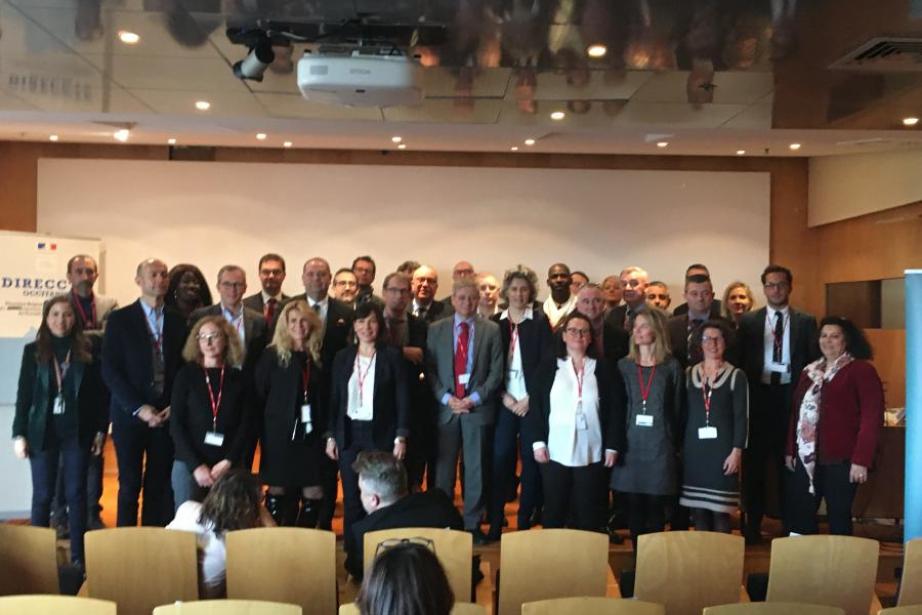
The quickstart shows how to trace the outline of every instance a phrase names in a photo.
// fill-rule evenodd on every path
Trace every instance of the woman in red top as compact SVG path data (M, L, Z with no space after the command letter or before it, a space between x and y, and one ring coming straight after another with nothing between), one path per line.
M883 421L884 402L882 384L875 368L869 361L873 352L863 333L845 317L826 317L820 324L819 344L823 357L805 367L795 390L792 416L787 439L786 464L790 472L786 477L786 498L788 510L788 525L791 531L800 534L818 534L816 514L820 501L825 498L830 534L852 534L851 509L857 486L867 480Z

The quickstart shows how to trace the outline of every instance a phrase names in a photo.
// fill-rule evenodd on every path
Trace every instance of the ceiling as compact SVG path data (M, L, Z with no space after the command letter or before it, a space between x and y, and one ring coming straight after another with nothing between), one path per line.
M394 135L412 150L507 151L650 154L814 156L922 147L922 124L909 129L900 122L906 116L922 116L922 52L905 43L882 60L831 68L836 61L874 37L922 38L922 0L368 0L0 0L0 139L36 141L56 135L60 142L111 142L115 129L130 128L130 143L224 146L318 148L395 149ZM306 45L275 46L276 58L261 82L238 80L230 68L249 51L227 39L227 27L252 28L269 20L297 29L334 28L359 14L376 23L444 28L444 43L409 49L420 58L424 98L419 106L384 108L331 106L302 99L293 70ZM593 43L607 46L604 58L588 58L586 48ZM121 42L119 32L135 32L141 40L132 46ZM197 100L211 103L207 112L195 109ZM562 120L550 119L553 111L565 112Z

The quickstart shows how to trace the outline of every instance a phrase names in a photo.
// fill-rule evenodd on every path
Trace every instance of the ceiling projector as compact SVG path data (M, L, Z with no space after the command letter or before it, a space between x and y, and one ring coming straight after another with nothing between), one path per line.
M307 100L330 104L350 106L364 106L385 107L418 105L423 94L419 85L420 67L416 60L402 53L382 54L366 54L357 49L346 55L306 52L298 62L297 73L298 88Z

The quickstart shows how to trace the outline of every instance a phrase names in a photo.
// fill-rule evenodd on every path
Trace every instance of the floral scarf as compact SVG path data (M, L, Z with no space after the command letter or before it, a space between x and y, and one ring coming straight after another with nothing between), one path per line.
M854 358L846 351L830 365L822 358L807 365L804 371L812 382L805 394L801 403L796 433L797 453L809 478L809 493L815 493L814 484L814 479L816 459L816 444L817 426L820 420L821 394L824 383L831 381L840 370L851 362Z

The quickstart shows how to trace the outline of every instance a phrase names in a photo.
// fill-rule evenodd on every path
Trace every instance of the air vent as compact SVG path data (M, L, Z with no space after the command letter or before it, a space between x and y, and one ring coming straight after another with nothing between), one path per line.
M877 72L922 72L922 38L875 37L839 59L830 64L830 68L835 69L868 71Z

